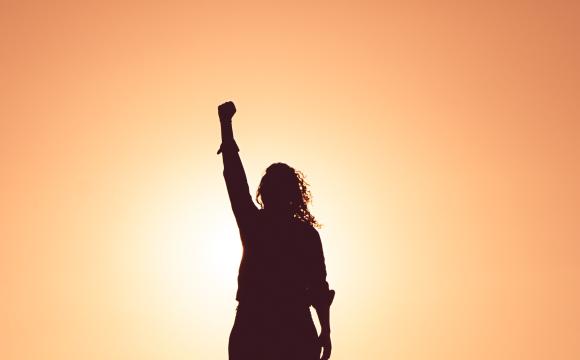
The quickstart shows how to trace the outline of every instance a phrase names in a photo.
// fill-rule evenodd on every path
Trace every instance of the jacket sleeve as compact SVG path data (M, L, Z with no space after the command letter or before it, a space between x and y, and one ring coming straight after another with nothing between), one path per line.
M335 292L329 289L329 285L326 278L327 276L325 261L320 235L316 229L312 228L309 251L309 280L307 292L310 303L312 305L317 309L324 306L330 306L334 298Z
M258 210L251 197L246 176L241 159L239 155L239 149L234 139L229 141L223 142L217 152L222 154L224 168L223 173L230 202L236 221L241 232L246 229L251 221L256 215Z

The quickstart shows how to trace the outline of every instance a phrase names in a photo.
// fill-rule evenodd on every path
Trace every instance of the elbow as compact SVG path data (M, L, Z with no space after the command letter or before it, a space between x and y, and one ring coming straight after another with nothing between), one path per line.
M330 307L334 300L335 295L335 291L334 290L330 290L326 289L328 290L318 292L314 294L312 294L311 300L311 304L314 308L318 310L328 308Z

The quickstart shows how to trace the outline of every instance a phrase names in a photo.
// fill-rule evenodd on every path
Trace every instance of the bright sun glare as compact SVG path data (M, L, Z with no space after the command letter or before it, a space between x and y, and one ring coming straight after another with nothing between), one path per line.
M242 248L235 220L228 205L196 198L193 193L193 186L175 187L157 185L163 189L174 189L147 199L144 204L137 204L140 209L150 209L138 214L138 249L135 255L135 264L141 273L145 272L150 274L147 287L156 290L154 297L159 299L155 302L160 306L166 306L165 302L182 309L189 309L192 305L205 306L214 306L218 304L228 304L234 300L237 283L237 273L242 253ZM199 205L204 204L204 210L200 212Z

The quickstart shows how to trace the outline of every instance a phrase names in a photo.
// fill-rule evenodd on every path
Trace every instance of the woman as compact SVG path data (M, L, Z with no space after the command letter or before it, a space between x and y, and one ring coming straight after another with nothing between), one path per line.
M256 199L261 206L259 210L252 200L243 166L238 153L239 149L234 139L231 122L236 109L231 101L218 106L222 141L218 154L222 153L224 168L223 172L230 201L239 230L243 248L243 254L239 270L237 296L238 306L235 320L230 336L228 349L230 360L319 360L322 347L322 359L329 359L331 351L329 309L334 297L334 291L329 289L326 279L326 271L320 235L314 227L319 225L306 206L310 200L310 193L301 173L282 163L276 163L269 166L260 183ZM317 335L309 308L311 304L315 309L321 325L321 334Z

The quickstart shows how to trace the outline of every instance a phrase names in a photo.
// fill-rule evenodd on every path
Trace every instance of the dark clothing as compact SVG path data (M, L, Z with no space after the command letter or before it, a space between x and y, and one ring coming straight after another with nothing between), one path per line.
M270 301L305 305L307 306L327 301L329 294L329 288L326 278L326 269L321 241L318 231L311 225L296 219L282 219L263 209L258 209L251 198L247 181L236 143L232 141L231 143L223 143L220 149L223 153L224 168L223 172L233 212L238 226L243 247L243 254L239 271L237 301Z
M252 200L236 142L223 142L219 152L223 153L224 169L223 173L234 215L238 226L243 247L243 253L238 276L238 289L236 298L239 302L235 323L231 333L229 346L230 360L248 360L285 359L300 360L319 359L320 348L317 343L317 335L309 309L310 305L321 304L329 301L330 292L326 277L326 271L321 241L318 231L309 224L293 218L282 218L262 209L258 209Z
M248 222L245 228L240 230L244 251L239 270L237 300L241 302L270 301L274 303L284 303L297 306L308 306L315 302L314 296L322 296L328 293L328 287L320 237L314 228L297 220L278 220L263 210L259 210Z
M267 305L261 307L239 303L234 324L230 334L228 350L230 360L319 360L321 348L318 344L316 330L308 307L294 307Z

